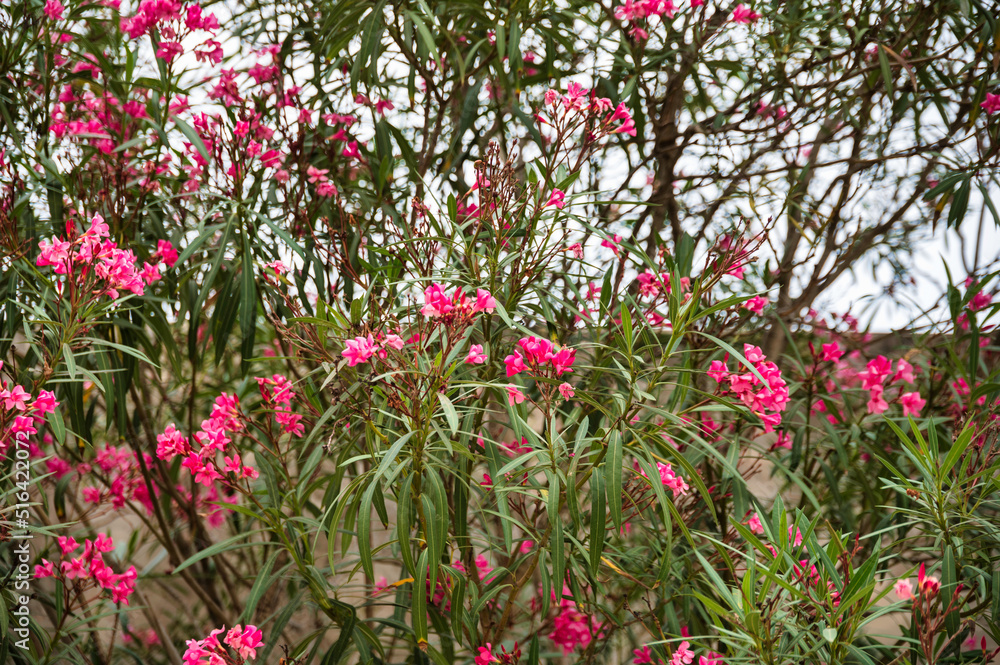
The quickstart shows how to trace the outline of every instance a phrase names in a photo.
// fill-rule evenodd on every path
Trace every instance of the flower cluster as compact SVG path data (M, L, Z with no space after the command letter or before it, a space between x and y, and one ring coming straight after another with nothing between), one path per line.
M589 118L594 118L594 126L589 129L588 139L593 141L609 134L623 134L636 137L636 128L630 109L622 102L615 107L609 98L598 97L591 91L586 90L579 83L569 83L565 94L551 88L544 94L544 103L550 115L545 117L542 112L536 113L536 118L540 123L552 126L561 131L571 131Z
M53 413L59 404L55 399L54 393L42 389L35 398L20 385L11 385L0 380L0 460L5 456L10 445L19 440L25 441L37 434L39 425L43 422L45 414ZM4 363L0 360L0 370Z
M121 19L121 30L132 39L137 39L145 35L158 37L156 56L168 63L185 51L181 43L184 37L197 31L212 33L221 28L214 14L204 14L201 6L193 3L186 5L176 0L142 0L133 16ZM200 59L207 59L217 65L222 59L222 49L220 43L208 38L196 53Z
M685 640L680 643L671 656L670 665L689 665L694 662L694 653L690 648L690 643ZM652 654L649 646L645 646L640 649L633 649L634 658L632 659L633 665L644 665L652 663ZM700 656L698 660L698 665L724 665L721 654L710 651L704 656ZM663 661L657 661L662 665ZM686 630L681 632L686 634Z
M857 377L862 380L862 387L869 392L869 400L867 406L868 414L881 414L889 408L889 403L884 399L886 381L890 384L914 382L914 367L903 359L899 359L896 364L896 371L893 372L891 361L881 355L868 362L866 370L858 373ZM918 415L926 403L917 392L904 393L900 390L900 402L903 407L903 416Z
M136 295L143 295L145 287L160 279L159 264L171 265L171 261L176 261L177 253L168 241L160 241L158 249L151 257L155 263L145 263L142 269L137 268L137 258L131 250L121 249L110 237L108 226L100 215L95 215L91 220L89 228L81 235L71 235L65 239L53 238L51 242L43 240L39 243L40 253L35 263L40 267L52 266L55 274L73 276L73 285L92 290L95 296L107 295L116 300L122 291L128 291ZM61 291L66 286L61 281L57 286Z
M515 644L512 652L508 653L506 647L500 646L498 651L490 642L485 645L478 648L478 655L474 658L475 665L490 665L495 663L501 665L516 665L520 659L521 653L521 649Z
M284 375L275 374L270 378L257 377L258 386L266 406L274 410L275 421L281 426L282 432L300 437L304 435L305 429L301 415L292 413L291 408L291 403L295 395L290 382Z
M940 590L941 583L937 577L926 575L925 568L926 564L921 562L918 573L917 593L922 596L931 597L935 596ZM914 600L913 584L907 579L899 579L895 585L894 590L897 597L901 600Z
M88 474L96 476L98 471L103 475L102 484L107 488L103 491L94 485L83 487L81 493L83 499L89 503L100 504L110 501L114 509L121 509L129 501L136 501L143 505L149 514L153 514L153 498L149 494L149 487L144 480L138 458L138 453L125 448L108 445L97 452L92 461L79 464L76 469L81 478ZM55 457L48 462L48 468L59 477L69 471L69 464L63 458ZM152 457L143 451L143 460L147 468L152 465Z
M424 290L424 303L420 311L423 316L450 328L460 329L468 326L476 315L483 313L492 313L497 307L496 299L486 289L478 288L474 299L467 297L462 289L456 289L450 296L440 284L435 283ZM342 356L351 367L367 362L373 357L388 358L388 349L401 350L406 344L420 338L416 336L405 342L398 334L392 333L387 334L377 333L346 340ZM487 360L482 344L473 344L464 360L468 364L483 364Z
M116 574L112 568L105 563L102 553L113 551L114 544L110 536L99 534L95 540L84 540L82 553L75 558L71 557L81 546L73 537L59 537L57 542L61 552L61 562L57 565L43 558L41 565L36 565L34 573L35 578L54 577L67 586L75 586L80 591L92 586L110 591L111 602L129 604L129 597L134 591L138 574L135 566L130 566L124 573Z
M545 339L532 336L521 338L517 343L520 348L505 358L506 374L508 378L525 371L538 375L550 375L558 377L567 372L572 372L571 368L575 361L576 350L569 347L562 347L557 350L553 343Z
M571 600L572 593L568 587L564 586L562 596L559 601L558 613L553 620L553 627L548 637L567 654L579 647L586 648L594 638L599 638L598 624L591 617L580 612L575 601ZM553 600L556 595L553 590Z
M685 495L689 492L690 488L683 477L676 474L672 466L669 462L657 463L657 468L662 484L671 490L675 499ZM644 478L648 477L644 471L640 469L638 461L635 461L635 467Z
M707 374L721 385L728 381L730 391L738 396L747 407L761 418L765 432L770 432L782 422L780 412L785 410L789 400L789 390L776 364L767 360L760 348L749 344L744 344L744 356L753 366L764 380L763 384L755 372L729 373L725 361L713 361Z
M441 285L435 283L425 289L424 294L424 305L420 310L423 315L432 319L439 319L447 325L454 320L468 317L481 312L492 313L497 306L496 300L487 290L479 288L474 301L467 299L463 290L457 288L450 297Z
M661 21L665 18L671 20L674 16L677 8L671 0L625 0L622 4L615 8L614 15L620 21L626 21L630 22L629 34L636 40L645 41L649 36L647 20L652 17L659 17ZM694 0L691 6L697 6L703 0Z
M187 648L183 656L184 665L239 665L249 659L255 659L257 655L255 650L263 646L262 631L254 625L241 626L237 624L227 632L224 627L212 630L208 636L201 640L190 640L186 642ZM229 646L232 652L224 647ZM220 641L219 635L223 635Z
M243 463L238 451L226 449L232 441L228 434L239 432L245 428L243 415L236 396L223 393L216 401L209 419L202 422L200 431L194 434L195 447L172 424L157 438L157 457L167 462L178 456L184 457L182 466L189 469L198 483L210 488L218 480L231 484L246 479L255 479L259 476L257 470ZM220 453L224 460L223 464L218 463Z

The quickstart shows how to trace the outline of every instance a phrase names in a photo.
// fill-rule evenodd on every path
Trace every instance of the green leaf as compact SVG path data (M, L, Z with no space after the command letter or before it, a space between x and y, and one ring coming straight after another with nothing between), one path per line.
M257 576L245 601L243 611L241 615L241 623L247 623L253 621L257 604L264 593L276 583L276 578L280 577L280 571L276 576L271 577L271 571L276 562L277 558L282 554L282 550L276 550L268 559L260 570L255 572ZM285 566L282 571L289 567Z
M242 283L240 305L240 318L242 339L241 352L241 360L244 376L249 368L249 360L253 355L257 318L257 293L253 262L253 253L250 237L244 236L243 243L242 272Z
M452 433L453 434L457 434L459 426L459 417L454 405L448 397L442 392L438 392L437 396L445 415Z
M888 97L891 99L893 95L893 77L888 57L886 54L885 47L879 45L878 50L878 56L882 77L886 87Z
M604 463L605 481L605 486L609 508L616 530L620 531L622 527L622 508L623 474L622 464L623 452L623 440L620 432L615 430L609 438L607 456Z
M553 579L557 581L556 586L561 589L561 582L565 577L565 566L563 525L560 510L560 502L561 496L559 478L555 473L547 470L546 475L548 481L547 514L551 528L550 543L550 549L553 573Z
M265 547L277 544L272 542L255 542L243 543L237 546L237 543L263 531L259 529L252 531L238 534L232 537L201 550L187 559L173 570L173 574L176 574L197 562L224 552L245 547L253 546L258 547Z
M591 495L590 540L590 569L592 575L597 576L606 536L606 512L604 482L604 474L594 473L591 477Z
M373 480L366 489L359 504L356 523L359 557L367 578L371 580L375 579L374 574L371 544L371 516L374 492L378 486L378 480Z
M428 552L426 549L421 552L417 563L415 580L412 586L411 603L411 617L414 631L418 644L422 643L426 644L428 639L427 614L427 595L426 588L428 565Z
M207 151L205 146L199 134L189 125L176 114L170 118L191 143L196 148L203 159L207 162L211 162L211 157Z
M622 331L626 346L627 351L630 355L629 362L630 366L633 362L631 356L633 350L633 327L630 313L629 312L626 303L623 302L620 309L620 315L622 323Z

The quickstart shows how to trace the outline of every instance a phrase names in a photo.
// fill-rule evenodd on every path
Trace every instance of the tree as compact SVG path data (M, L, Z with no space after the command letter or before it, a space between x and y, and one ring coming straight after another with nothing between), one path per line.
M0 120L3 131L0 275L0 435L4 440L6 576L3 646L16 662L266 662L281 648L286 662L536 663L568 656L580 661L747 662L986 662L1000 634L995 618L997 434L996 266L988 261L954 277L931 328L910 330L905 350L877 353L851 318L809 311L862 256L881 255L905 281L915 248L940 223L958 229L971 205L990 212L996 133L995 19L982 3L670 3L364 1L206 4L145 0L136 5L24 1L0 8ZM887 645L872 638L870 623L887 612L910 614ZM17 539L36 533L22 603ZM747 479L766 474L777 487L764 493ZM128 538L106 535L128 515Z

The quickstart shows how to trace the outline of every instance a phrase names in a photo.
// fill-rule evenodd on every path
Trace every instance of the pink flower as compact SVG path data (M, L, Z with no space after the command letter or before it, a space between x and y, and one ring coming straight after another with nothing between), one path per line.
M707 373L708 376L719 383L725 381L729 374L725 362L718 360L716 360L711 363L710 368Z
M487 358L482 345L475 344L470 347L470 350L465 360L465 363L470 364L482 364L486 362Z
M644 646L640 649L634 649L633 652L634 656L633 661L633 665L644 665L652 663L651 656L651 652L649 646Z
M319 183L327 180L328 169L318 169L310 165L307 168L307 178L309 183Z
M342 151L342 156L350 158L360 159L362 158L357 141L349 141Z
M774 444L776 448L782 448L790 450L792 449L792 440L790 436L785 432L779 432L775 444Z
M184 48L180 43L171 41L160 41L155 55L168 63L172 62L176 57L184 52Z
M550 359L557 376L561 376L563 372L572 372L571 367L575 361L575 356L576 350L569 347L562 347Z
M758 514L755 512L749 519L746 523L752 533L760 535L764 533L764 530Z
M682 477L675 474L671 464L667 463L657 463L657 469L659 472L662 484L671 490L675 499L684 495L691 489Z
M527 437L522 437L521 442L516 441L502 444L500 451L505 455L513 458L531 451L532 449L528 444Z
M171 242L166 240L159 240L157 243L157 249L151 258L151 260L159 260L165 263L169 267L174 266L179 256L179 254L173 246Z
M507 377L513 376L527 369L527 368L524 362L524 358L519 351L515 350L514 353L507 356L504 361L506 366L506 373Z
M937 577L925 575L925 563L921 563L918 573L918 588L921 594L934 595L940 590L940 582Z
M62 552L63 556L70 554L79 548L79 544L73 537L58 537L57 542Z
M835 362L839 361L843 354L844 353L836 342L822 345L822 360Z
M486 643L486 646L478 648L478 654L475 658L475 665L490 665L490 663L496 663L500 662L498 658L492 654L492 643Z
M990 305L992 301L992 296L988 293L980 291L973 296L970 301L968 307L970 311L975 312L983 309Z
M346 340L345 348L341 355L348 360L348 365L352 367L360 363L365 362L375 354L377 350L373 337L370 333L367 337L357 337L353 340Z
M615 234L612 239L605 238L601 241L601 246L611 249L616 257L619 253L619 244L623 239L621 235Z
M880 414L884 412L888 409L888 404L883 397L884 390L881 385L876 385L871 387L870 392L870 399L867 405L867 410L869 414Z
M724 665L722 654L716 652L710 651L704 656L699 657L698 665Z
M507 388L509 404L512 406L516 404L521 404L526 400L526 396L514 385L509 385Z
M558 388L560 393L563 398L568 400L573 397L575 393L573 388L570 383L564 382Z
M449 312L454 308L450 298L449 299L440 285L435 283L428 287L424 292L424 305L420 313L429 318L434 318L443 316Z
M564 585L562 598L559 602L559 613L553 621L553 628L548 637L567 654L578 646L586 648L595 637L600 638L601 634L591 618L579 611L577 603L564 597L571 595L569 588ZM556 592L552 592L553 600L556 596Z
M762 314L764 307L770 302L767 298L756 296L743 303L743 307L750 311L758 314Z
M563 209L565 205L565 194L562 190L554 189L549 199L545 205L547 206L554 206L558 209Z
M689 649L690 645L688 641L682 641L681 643L674 652L671 661L671 665L689 665L693 662L694 656L694 652Z
M238 623L227 634L223 641L238 652L243 659L252 658L256 658L256 649L263 645L262 635L262 631L255 626L248 624L244 630Z
M336 187L332 182L326 181L317 184L316 191L317 196L326 197L333 197L337 195L338 191Z
M72 246L70 242L53 238L52 242L48 243L44 240L39 242L40 253L36 261L36 265L40 267L51 266L56 266L55 274L65 274L67 270L65 265L69 258L69 251Z
M980 104L987 114L991 115L1000 111L1000 94L996 94L986 93L986 100Z
M738 4L734 11L731 20L737 23L745 24L754 23L760 18L760 14L758 14L749 9L746 5Z
M896 595L899 599L904 601L913 599L913 588L911 582L906 579L901 579L895 584L894 591Z
M63 14L65 7L57 0L47 0L44 6L44 14L53 20L60 20L63 18Z
M901 395L900 400L903 407L903 416L907 417L911 415L919 416L927 400L922 399L919 392L910 392Z
M574 257L578 259L582 259L584 254L583 253L583 248L581 243L577 242L564 248L564 251L568 252Z
M54 564L46 559L42 559L42 565L36 565L34 571L34 578L40 578L51 577L55 575L55 571Z
M67 579L74 579L78 578L83 579L89 576L87 567L82 557L68 561L63 561L60 566L63 573Z
M15 409L19 411L25 411L27 408L27 400L31 400L31 395L24 390L21 385L15 385L13 389L0 391L0 400L4 409L9 410Z
M168 461L179 455L185 457L190 454L191 450L187 439L171 424L167 426L165 432L157 437L157 444L156 455L160 460Z
M98 534L96 538L93 542L94 549L99 552L110 552L114 550L114 545L113 540L109 535L103 534Z
M151 284L160 279L160 274L157 265L147 263L144 264L144 268L140 273L140 277L145 284Z
M897 360L897 372L890 378L890 383L895 383L901 381L908 383L914 383L914 368L904 359Z
M481 312L492 313L497 306L497 302L490 292L484 289L477 289L476 303L473 306L473 312Z

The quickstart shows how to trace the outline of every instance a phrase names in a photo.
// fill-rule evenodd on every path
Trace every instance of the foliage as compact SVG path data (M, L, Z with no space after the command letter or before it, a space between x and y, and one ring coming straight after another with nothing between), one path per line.
M956 275L929 323L877 340L852 316L809 309L861 257L883 257L905 281L912 250L942 219L959 229L970 206L996 215L990 194L996 164L995 17L979 2L822 3L579 2L326 2L206 4L145 0L137 5L23 0L0 7L0 116L5 150L0 157L0 438L4 451L0 649L13 663L411 663L668 662L987 663L1000 642L1000 485L997 266L988 261Z

